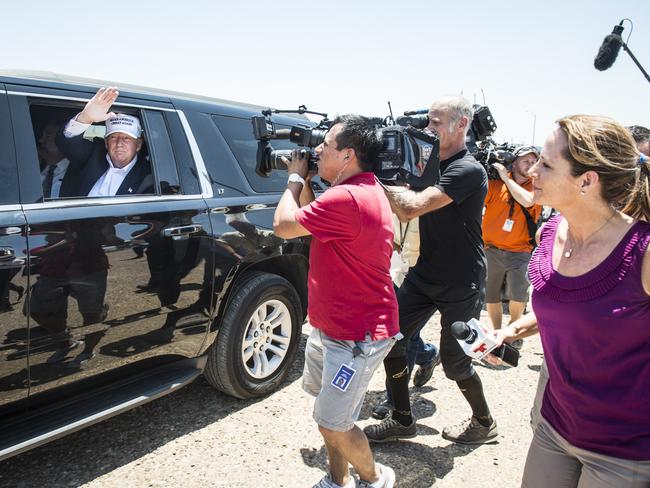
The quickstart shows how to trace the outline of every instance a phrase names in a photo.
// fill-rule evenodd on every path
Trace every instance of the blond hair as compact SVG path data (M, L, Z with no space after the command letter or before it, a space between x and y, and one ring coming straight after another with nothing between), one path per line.
M567 137L568 145L562 155L571 163L572 176L578 176L588 171L595 171L599 176L602 191L601 195L604 200L624 213L638 219L650 221L650 165L648 161L642 162L633 137L627 129L609 117L579 114L565 117L557 121L560 128Z

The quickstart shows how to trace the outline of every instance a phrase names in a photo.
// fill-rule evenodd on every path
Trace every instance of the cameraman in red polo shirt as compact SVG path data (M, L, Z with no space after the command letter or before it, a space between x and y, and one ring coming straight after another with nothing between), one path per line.
M355 425L371 377L391 348L399 331L397 304L390 274L393 235L392 212L383 190L371 171L381 149L381 140L376 129L362 116L348 115L336 119L322 144L315 149L320 158L318 165L319 176L333 185L314 201L312 193L304 187L308 171L307 160L295 150L290 161L284 159L289 171L288 186L277 207L274 218L274 229L277 236L288 239L312 234L308 283L308 316L313 329L306 346L303 388L316 397L313 414L326 445L329 461L329 473L315 486L320 488L355 487L355 480L349 475L349 464L353 466L360 479L359 486L391 488L396 481L393 469L375 462L364 432Z

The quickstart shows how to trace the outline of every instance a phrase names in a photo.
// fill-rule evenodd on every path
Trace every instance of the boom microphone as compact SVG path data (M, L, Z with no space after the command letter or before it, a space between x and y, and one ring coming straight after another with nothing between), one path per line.
M615 61L620 50L623 45L623 41L621 35L624 28L621 21L618 25L614 26L612 33L606 36L602 44L594 61L594 67L598 70L603 71L609 69Z

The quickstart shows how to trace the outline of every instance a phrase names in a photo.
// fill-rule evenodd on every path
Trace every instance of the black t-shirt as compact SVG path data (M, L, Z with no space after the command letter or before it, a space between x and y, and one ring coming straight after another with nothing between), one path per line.
M466 149L440 163L440 182L436 185L454 201L439 209L420 216L419 220L420 240L420 256L413 271L416 279L432 284L447 284L453 286L470 286L476 289L482 287L486 273L486 265L481 228L482 212L487 191L487 176L484 169Z

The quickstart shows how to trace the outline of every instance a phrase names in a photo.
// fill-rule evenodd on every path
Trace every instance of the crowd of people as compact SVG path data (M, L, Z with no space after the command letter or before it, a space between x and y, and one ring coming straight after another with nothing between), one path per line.
M512 167L496 166L500 180L488 181L485 170L468 151L464 141L473 116L472 105L462 97L445 97L430 105L428 130L437 134L440 142L440 181L425 189L383 188L370 171L381 144L370 123L359 115L338 118L319 147L318 174L333 185L317 199L305 181L309 179L307 160L296 151L287 163L289 174L287 188L276 210L274 225L277 236L288 238L311 235L308 316L314 328L306 346L303 388L316 397L313 415L328 451L329 471L316 487L391 487L396 483L393 469L375 462L368 442L394 441L417 436L417 423L411 409L408 387L417 354L425 347L418 334L436 311L441 313L440 344L418 370L429 376L438 359L447 377L456 383L472 411L471 417L444 429L441 436L456 443L479 444L497 441L499 432L486 400L479 375L451 332L451 323L478 318L485 301L497 341L514 342L540 331L546 362L533 412L534 432L523 475L523 487L650 487L650 234L650 162L647 157L650 131L638 126L627 128L607 117L578 115L561 118L540 152L532 146L517 149ZM395 292L390 273L394 234L391 210L403 223L417 218L420 241L418 259L407 263ZM371 377L382 361L386 372L388 396L377 416L384 419L361 430L355 424ZM534 234L542 204L560 212ZM502 328L502 298L509 300L510 323ZM531 312L524 314L531 282ZM349 473L351 464L359 480Z

